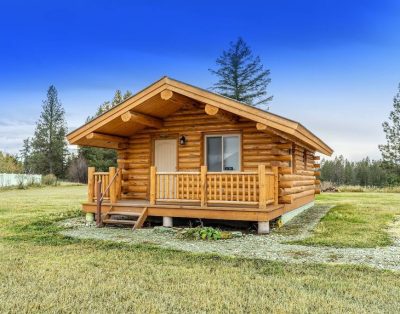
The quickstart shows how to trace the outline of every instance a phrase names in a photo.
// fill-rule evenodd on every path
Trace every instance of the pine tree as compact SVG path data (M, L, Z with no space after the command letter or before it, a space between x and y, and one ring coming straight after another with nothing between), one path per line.
M385 121L382 125L386 138L387 143L379 146L379 148L382 154L384 164L389 168L393 170L395 169L398 174L400 174L400 110L400 84L398 85L398 91L393 100L393 109L390 113L389 118L389 122Z
M53 174L59 177L63 177L65 173L65 162L67 154L67 144L65 138L67 129L64 117L65 113L61 103L58 98L58 94L56 89L53 85L49 87L47 94L47 99L43 102L41 115L38 121L37 120L34 136L31 141L32 153L29 158L34 172L42 174Z
M91 147L79 147L79 156L83 156L89 166L94 167L100 171L108 171L108 167L116 166L117 162L117 155L115 150L111 149ZM87 121L93 120L93 119L116 106L131 96L132 94L128 89L123 96L120 90L116 90L114 96L114 97L111 101L107 101L100 105L94 117L87 117Z
M126 91L124 95L123 96L121 90L116 90L113 99L110 101L106 101L101 104L98 108L94 116L90 116L87 118L87 122L88 122L94 119L119 104L128 98L132 96L132 93L128 90Z
M32 172L31 165L31 159L30 161L31 155L31 143L30 138L28 138L23 141L23 147L20 152L20 160L21 160L23 165L23 169L24 173L30 173Z
M272 100L272 96L267 97L267 87L272 80L269 78L270 70L265 70L258 56L254 56L250 48L241 37L235 42L231 42L228 50L223 52L221 56L216 60L217 70L210 69L210 72L216 75L219 80L214 84L212 89L224 96L255 106L267 103Z

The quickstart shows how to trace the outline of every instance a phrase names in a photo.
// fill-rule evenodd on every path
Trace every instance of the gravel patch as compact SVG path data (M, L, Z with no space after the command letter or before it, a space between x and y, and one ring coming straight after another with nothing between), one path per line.
M199 241L176 238L176 231L164 228L151 228L137 230L133 232L128 228L109 227L105 228L97 228L93 225L87 225L83 218L70 219L61 223L67 229L62 232L63 235L83 239L107 240L132 244L151 244L162 248L173 249L197 253L214 253L227 256L263 259L285 262L298 263L318 263L364 265L381 269L400 270L400 216L390 228L389 231L394 240L393 246L374 248L340 248L316 246L306 246L286 243L290 241L305 239L320 220L329 210L331 206L315 206L295 218L282 228L274 230L268 235L245 234L241 237L232 239L213 241Z

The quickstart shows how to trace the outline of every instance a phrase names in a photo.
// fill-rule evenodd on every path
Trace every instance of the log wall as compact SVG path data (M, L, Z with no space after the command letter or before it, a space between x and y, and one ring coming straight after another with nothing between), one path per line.
M173 138L178 139L183 134L186 139L186 145L178 145L177 171L200 171L200 166L204 164L204 136L210 134L240 134L242 143L241 163L241 171L257 171L259 164L263 164L267 167L278 166L280 174L280 195L279 199L281 203L291 203L297 199L314 193L315 188L314 165L314 154L311 150L304 153L304 148L297 146L293 151L293 143L279 136L256 130L256 122L241 118L235 122L222 121L216 117L207 115L202 105L186 105L178 111L164 119L163 127L159 129L146 128L130 137L128 149L118 150L118 164L122 171L122 198L149 199L149 170L153 162L153 150L154 140L160 138ZM307 157L305 163L303 159L305 153Z

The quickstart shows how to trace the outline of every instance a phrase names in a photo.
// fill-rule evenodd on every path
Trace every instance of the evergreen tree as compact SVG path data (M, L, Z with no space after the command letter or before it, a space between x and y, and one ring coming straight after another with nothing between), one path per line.
M272 80L269 78L270 70L265 70L258 56L254 56L250 48L241 37L235 42L231 42L227 51L223 51L222 55L216 60L217 70L210 69L210 72L214 74L218 77L218 81L214 85L212 89L225 96L255 106L265 104L272 100L272 96L267 97L267 87Z
M47 94L47 99L43 102L41 115L36 124L35 132L31 142L31 146L32 152L29 159L33 172L43 174L53 174L59 177L63 177L65 170L65 162L67 154L67 144L65 138L67 129L64 117L65 113L63 108L58 98L58 94L56 89L53 85L49 87Z
M390 113L389 118L389 122L385 121L382 125L386 138L386 144L379 146L385 165L400 174L400 85L399 83L398 91L393 100L393 109Z
M20 159L22 162L23 168L23 172L26 173L30 173L32 172L31 159L31 143L30 138L26 138L28 139L23 140L23 147L21 151L20 152Z
M356 162L350 162L341 155L333 160L322 160L321 165L321 181L328 181L338 185L350 185L373 186L382 186L393 185L397 182L393 174L382 165L382 161L371 161L368 157Z
M117 155L115 150L111 149L91 147L79 147L79 156L82 156L87 162L88 166L95 167L99 171L108 171L108 167L116 166L117 162ZM100 105L94 117L87 117L87 121L93 120L93 119L116 106L128 98L133 94L127 90L123 96L120 90L116 90L114 97L111 101L107 101Z
M126 91L124 95L123 96L121 90L116 90L113 99L110 101L106 101L101 104L98 108L94 116L90 116L88 117L86 122L88 122L94 119L119 104L128 98L132 96L132 93L128 90Z

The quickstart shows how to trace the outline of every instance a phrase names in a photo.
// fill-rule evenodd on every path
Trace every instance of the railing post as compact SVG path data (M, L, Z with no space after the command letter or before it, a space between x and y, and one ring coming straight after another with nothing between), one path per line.
M110 198L110 202L111 204L116 203L117 199L116 188L116 180L112 181L114 178L116 172L116 168L114 167L109 167L109 182L111 183L109 193Z
M278 205L279 201L279 172L278 167L274 166L273 168L272 166L272 171L274 175L274 205Z
M122 187L122 170L121 168L117 168L118 174L116 178L116 191L117 199L121 199Z
M94 179L95 167L88 167L88 202L93 202L94 200L94 194L95 196L94 189L95 189L94 184Z
M155 166L151 166L150 169L150 205L155 205L156 199L156 168Z
M206 207L207 205L207 166L201 166L200 177L200 184L201 192L200 190L201 200L201 207Z
M102 219L101 207L102 203L102 191L101 193L102 187L102 182L101 180L97 182L96 191L96 225L97 227L101 227L103 226Z
M262 209L266 209L266 176L265 165L259 165L258 167L259 187L259 208Z

